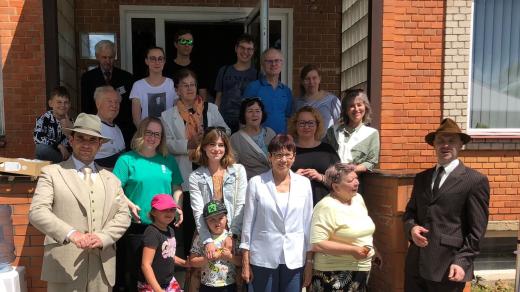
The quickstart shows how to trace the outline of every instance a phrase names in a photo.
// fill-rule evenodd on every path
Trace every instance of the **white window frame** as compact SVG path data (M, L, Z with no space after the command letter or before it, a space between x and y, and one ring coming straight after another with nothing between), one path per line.
M188 6L156 6L134 5L120 5L121 61L122 68L130 72L133 67L132 60L132 46L131 23L132 18L155 18L156 45L164 48L166 43L165 36L165 21L213 22L217 22L234 20L238 23L244 23L250 13L255 7L210 7ZM281 78L283 83L288 84L291 88L293 75L293 12L293 8L269 8L269 20L277 20L281 21L282 46L282 53L287 65L283 67Z
M475 12L475 4L473 0L472 3L471 12L472 18L471 23L470 44L469 53L468 76L468 86L467 107L466 122L467 128L466 133L472 136L494 137L503 138L520 137L520 128L490 128L486 129L480 128L471 128L471 114L472 86L473 64L473 52L474 34Z

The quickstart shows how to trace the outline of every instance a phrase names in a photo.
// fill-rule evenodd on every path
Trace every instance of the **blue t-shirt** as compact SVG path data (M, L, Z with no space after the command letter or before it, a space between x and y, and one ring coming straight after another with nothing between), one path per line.
M292 93L289 87L280 82L274 90L264 77L264 79L251 82L245 90L243 98L254 97L259 97L262 101L265 107L265 111L267 114L267 118L263 125L272 129L278 134L287 132L287 118L290 118L292 107Z

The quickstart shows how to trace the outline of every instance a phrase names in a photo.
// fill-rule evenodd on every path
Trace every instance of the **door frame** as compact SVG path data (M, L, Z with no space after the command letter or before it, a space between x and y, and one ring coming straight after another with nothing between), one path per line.
M254 7L210 7L188 6L156 6L134 5L119 5L120 21L121 66L126 71L132 72L133 64L132 57L132 45L131 22L132 18L155 18L156 45L164 48L166 43L165 36L165 21L210 23L213 22L228 22L232 21L243 24ZM282 53L286 61L281 76L282 82L292 87L293 49L293 8L269 8L269 20L281 20Z

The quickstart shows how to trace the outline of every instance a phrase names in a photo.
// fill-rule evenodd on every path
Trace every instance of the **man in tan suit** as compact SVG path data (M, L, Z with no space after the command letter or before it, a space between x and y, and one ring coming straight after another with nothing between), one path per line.
M110 172L97 166L93 161L95 156L101 145L109 140L101 135L101 122L98 116L81 113L77 118L71 131L70 143L73 149L73 155L66 161L44 167L34 194L29 214L30 223L46 235L44 243L44 256L41 280L48 281L48 291L110 291L115 281L115 243L123 234L130 223L130 214L126 199L120 185L120 181Z

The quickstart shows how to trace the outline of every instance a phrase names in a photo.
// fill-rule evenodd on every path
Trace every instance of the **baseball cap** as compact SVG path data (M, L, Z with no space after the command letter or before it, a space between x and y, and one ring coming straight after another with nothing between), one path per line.
M221 201L213 200L212 200L205 205L203 211L203 215L205 219L214 216L222 214L227 214L227 210L225 206Z
M153 197L153 198L151 202L151 206L155 209L161 211L168 209L174 208L178 208L178 206L173 199L172 195L166 194L158 194Z

